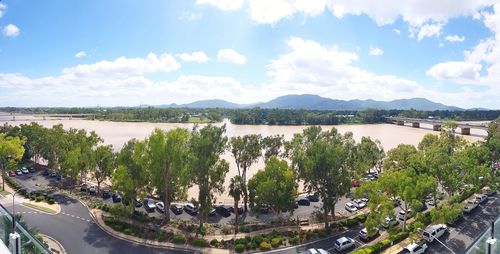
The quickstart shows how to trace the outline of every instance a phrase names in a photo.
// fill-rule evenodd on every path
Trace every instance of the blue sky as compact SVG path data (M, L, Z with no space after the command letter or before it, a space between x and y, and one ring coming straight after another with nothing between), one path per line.
M421 97L446 104L469 108L474 107L500 108L500 4L498 0L440 0L376 1L354 0L185 0L159 1L66 1L62 0L40 1L2 0L0 6L0 106L131 106L146 104L184 103L202 99L223 99L241 104L268 100L281 95L310 93L337 99L367 99L386 100Z

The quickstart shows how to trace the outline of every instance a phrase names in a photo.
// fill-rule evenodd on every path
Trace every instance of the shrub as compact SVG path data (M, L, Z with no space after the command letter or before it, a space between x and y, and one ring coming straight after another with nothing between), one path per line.
M253 237L252 241L257 245L260 245L263 241L263 237L260 235L256 235L258 236Z
M243 244L236 244L235 247L235 251L238 253L242 253L245 249L245 245Z
M206 247L208 244L206 240L202 238L197 238L193 240L192 244L197 247Z
M236 239L234 243L235 245L240 244L246 245L247 241L245 238L240 238Z
M129 228L124 228L123 231L124 234L131 235L133 234L132 230Z
M294 245L298 244L300 240L299 236L295 236L288 238L288 242L292 245Z
M271 249L271 245L267 242L264 241L260 243L259 248L262 251L266 251Z
M35 199L36 202L39 202L44 200L44 197L42 196L36 196Z
M178 244L182 244L186 243L186 237L184 235L180 234L175 234L172 239L172 242Z
M210 241L210 245L214 247L218 247L219 245L219 241L216 239L214 239Z
M274 237L276 238L272 238L271 241L271 245L274 249L275 248L279 247L282 243L282 238L280 237Z
M205 236L207 232L207 227L204 225L202 225L202 226L198 228L198 233L202 235L203 236Z
M247 233L250 232L249 228L245 227L247 226L241 225L238 227L238 231L243 233Z

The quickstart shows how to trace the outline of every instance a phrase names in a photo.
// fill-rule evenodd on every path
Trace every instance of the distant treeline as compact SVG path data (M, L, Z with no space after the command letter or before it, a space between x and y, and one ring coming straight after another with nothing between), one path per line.
M332 125L352 123L380 123L385 121L385 117L392 116L399 116L415 118L431 118L461 121L470 121L493 120L500 116L500 110L443 111L439 110L433 111L401 110L382 110L370 109L359 111L350 110L346 111L287 109L263 109L259 108L243 109L222 109L218 108L202 109L180 108L132 107L98 108L20 108L7 107L0 108L0 112L9 112L33 114L81 114L88 113L95 114L95 119L114 121L136 121L159 122L174 122L178 123L193 122L220 122L224 118L229 118L233 124L256 124L279 125Z

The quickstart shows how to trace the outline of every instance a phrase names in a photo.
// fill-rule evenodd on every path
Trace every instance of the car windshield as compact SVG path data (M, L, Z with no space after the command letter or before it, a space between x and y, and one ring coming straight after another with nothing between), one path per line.
M336 239L335 245L340 246L341 245L339 241L337 240Z
M431 236L430 235L428 232L424 232L423 235L427 237Z

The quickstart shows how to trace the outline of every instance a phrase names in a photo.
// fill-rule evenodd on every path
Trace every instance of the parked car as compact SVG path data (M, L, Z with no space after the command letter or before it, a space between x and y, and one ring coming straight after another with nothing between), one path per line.
M307 250L307 254L329 254L329 252L328 252L323 249L316 249L312 248Z
M476 199L480 204L483 203L487 202L488 198L488 196L484 194L480 194L475 196Z
M105 189L103 190L102 191L102 198L105 199L109 199L111 197L110 192L110 190L109 189Z
M357 209L359 210L365 207L366 207L366 202L364 202L360 199L356 199L352 201L353 205L356 206Z
M219 205L215 207L217 213L224 217L228 217L231 216L232 207L231 207L227 205Z
M309 198L308 200L306 197L300 197L296 199L296 204L298 204L300 206L309 206L310 204Z
M492 190L490 187L486 186L487 187L483 187L481 191L484 194L488 196L491 196L495 194L497 192L493 191Z
M398 222L394 217L388 216L384 218L384 223L383 221L382 226L385 228L389 228L391 226L397 225L398 223Z
M94 195L96 194L96 190L97 190L96 186L93 185L88 188L88 192L90 195Z
M139 198L135 198L133 201L135 207L138 208L142 207L143 205L140 199Z
M463 212L468 213L472 212L478 205L480 203L476 200L475 199L471 200L467 200L467 201L463 208Z
M165 206L163 202L157 202L156 204L155 202L156 208L157 210L162 213L165 213Z
M11 177L15 177L16 175L16 173L15 172L11 170L11 171L8 172L8 175Z
M444 224L436 224L428 227L424 230L423 235L424 240L425 240L428 242L433 242L433 240L442 236L447 230L447 226Z
M351 187L356 188L354 187L359 187L360 185L359 181L355 180L352 180L351 183Z
M155 210L156 206L156 205L153 199L149 198L145 198L143 202L145 210L148 212L153 212Z
M16 172L17 175L21 175L24 173L19 169L17 169Z
M311 202L319 202L319 196L315 194L310 194L305 197Z
M345 209L350 212L356 212L358 210L354 204L350 202L349 202L345 204Z
M187 211L185 212L191 215L195 215L199 212L198 211L197 207L190 203L186 203L188 204L185 204L183 208L184 208L184 211Z
M238 214L243 214L244 212L244 208L242 206L238 206L236 210L234 207L231 207L231 211L234 213L235 213L237 209Z
M34 166L30 166L29 168L28 166L28 170L30 173L34 173L36 170Z
M179 215L183 213L183 209L182 205L178 204L171 204L170 208L173 213L177 215Z
M115 192L112 196L112 200L114 203L118 203L122 201L122 199L121 195L117 192Z
M394 198L392 197L390 198L392 202L395 207L400 206L401 202L398 198Z
M55 172L50 172L49 176L52 177L56 177L57 175L57 173Z
M411 218L413 215L413 211L410 209L407 210L409 211L400 210L398 214L398 219L401 220L405 220L405 215L407 212L406 218L407 219Z
M270 206L266 204L262 204L260 207L259 212L262 214L267 214L271 212L271 210Z
M412 243L401 250L398 254L423 254L426 250L429 247L424 243L420 245L416 243Z
M84 183L84 185L83 183L80 187L80 191L83 192L87 192L88 186L88 185Z
M334 248L339 252L350 248L354 246L355 246L355 242L352 238L346 237L341 237L335 241Z
M212 207L209 211L208 216L211 217L215 216L217 214L216 211L215 207L213 205Z
M22 167L21 170L23 174L28 174L29 172L29 171L26 167Z
M45 169L42 174L44 176L49 176L50 172L48 169Z
M432 198L428 198L430 199L426 199L425 202L426 204L431 206L435 206L435 200Z
M360 239L365 240L365 241L368 240L373 237L377 235L379 232L378 228L375 228L375 232L370 235L369 233L368 235L368 231L366 227L361 230L360 229L359 235Z

